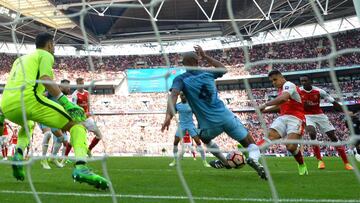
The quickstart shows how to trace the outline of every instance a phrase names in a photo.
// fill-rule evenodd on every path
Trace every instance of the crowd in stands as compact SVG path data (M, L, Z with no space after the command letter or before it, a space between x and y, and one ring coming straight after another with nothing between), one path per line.
M155 68L161 66L166 66L165 58L161 55L155 55L137 56L134 55L130 56L121 56L91 57L93 66L90 66L88 57L56 57L54 70L57 79L66 78L72 80L78 77L88 78L88 80L114 80L123 78L123 73L126 69L141 68ZM249 58L251 62L262 60L277 59L289 59L294 60L304 58L315 58L321 56L327 55L331 52L330 43L328 39L324 37L317 37L315 38L309 38L296 41L256 45L249 48ZM314 69L328 67L328 61L306 63L276 64L267 64L251 67L246 71L244 67L245 59L242 48L229 48L207 51L209 55L219 60L227 66L229 71L224 77L237 77L243 75L250 75L266 74L270 69L274 68L283 72ZM337 50L360 47L360 30L353 30L333 35ZM17 56L1 53L0 56L0 81L6 81L7 76L13 62ZM348 66L360 64L360 54L356 52L337 56L334 66ZM181 65L181 54L168 54L171 66L176 66ZM202 62L201 66L208 66Z
M167 96L166 93L131 93L127 95L91 95L91 102L92 110L97 113L100 112L128 112L139 111L143 112L154 111L164 111L166 107ZM218 95L231 110L244 110L253 107L253 103L248 96L247 92L244 90L228 90L224 91L219 91ZM340 88L342 91L343 99L346 101L360 101L360 94L357 93L360 91L360 81L349 81L347 82L339 82ZM277 95L275 88L259 88L255 89L252 89L252 94L257 104L262 104L272 97ZM325 83L321 84L314 84L328 92L335 98L340 99L331 83Z

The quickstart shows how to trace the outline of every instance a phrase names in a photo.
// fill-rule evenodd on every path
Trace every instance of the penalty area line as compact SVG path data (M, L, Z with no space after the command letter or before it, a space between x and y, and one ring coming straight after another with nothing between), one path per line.
M193 199L196 200L219 201L226 201L249 202L273 202L273 200L269 198L238 198L216 197L198 197L194 196ZM307 202L314 203L318 202L323 203L321 202L334 203L360 203L360 199L306 199L300 198L302 199L279 199L279 202ZM188 196L170 196L144 195L122 194L115 194L116 197L121 198L145 199L167 199L171 200L182 199L188 199ZM111 194L77 193L52 192L36 192L40 195L55 196L71 196L92 197L112 197ZM24 191L4 190L0 190L0 194L22 194L31 195L34 194L30 191Z

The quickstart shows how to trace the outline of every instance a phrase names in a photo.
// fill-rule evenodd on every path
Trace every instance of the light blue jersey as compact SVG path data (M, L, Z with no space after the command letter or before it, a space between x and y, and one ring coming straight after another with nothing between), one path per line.
M195 128L195 126L193 120L193 113L191 108L187 102L185 103L179 102L181 103L177 103L175 108L179 115L179 121L181 129L190 129Z
M199 136L203 142L208 143L213 139L222 133L225 132L231 137L239 142L245 138L248 134L248 132L241 122L224 104L219 98L215 84L215 79L222 76L224 73L207 72L198 70L198 71L191 70L176 77L173 82L172 88L183 92L191 108L197 119L201 131Z
M215 79L222 76L223 73L210 72L200 71L195 71L191 70L176 77L173 82L172 89L176 89L184 93L198 121L200 129L211 128L222 125L230 120L234 118L234 114L230 111L218 97L217 90L215 84Z

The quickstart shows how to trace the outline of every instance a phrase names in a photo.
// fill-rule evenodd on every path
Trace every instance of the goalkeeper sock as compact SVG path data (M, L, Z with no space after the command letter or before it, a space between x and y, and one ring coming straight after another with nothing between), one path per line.
M101 140L96 137L94 137L91 143L92 144L90 144L88 149L91 151L98 143L98 142Z
M339 155L342 159L343 163L345 164L349 163L347 157L346 153L345 152L345 147L343 146L337 146L335 147Z
M322 160L322 155L321 157L320 149L319 145L314 145L312 146L314 153L315 157L320 161Z
M87 154L87 149L88 151L87 145L87 141L86 136L87 136L85 127L79 124L75 124L70 130L71 140L70 140L72 147L73 145L75 156L75 158L81 160L86 158Z
M210 149L210 152L221 161L224 165L228 165L227 159L225 157L220 151L220 150L216 143L212 141L210 141L207 145L206 143L207 149Z

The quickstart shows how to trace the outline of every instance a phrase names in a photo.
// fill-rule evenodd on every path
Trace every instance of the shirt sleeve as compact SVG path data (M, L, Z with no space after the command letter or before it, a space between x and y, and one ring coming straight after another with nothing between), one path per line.
M54 60L54 56L47 52L46 52L40 56L39 67L39 77L41 77L45 75L50 77L53 78L54 78L53 68Z
M331 103L333 103L335 100L332 96L322 89L319 89L320 95L320 97L330 102Z
M184 83L182 79L181 75L177 76L173 81L173 83L170 89L170 91L174 89L179 90L177 91L182 91L184 87Z
M283 86L282 90L283 92L287 92L291 95L293 95L296 91L296 85L294 83L290 82L286 82Z

